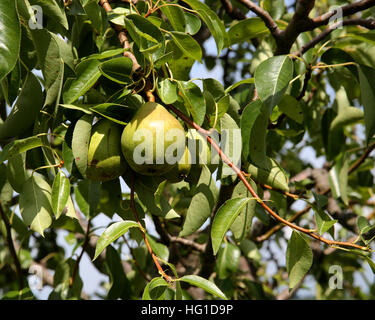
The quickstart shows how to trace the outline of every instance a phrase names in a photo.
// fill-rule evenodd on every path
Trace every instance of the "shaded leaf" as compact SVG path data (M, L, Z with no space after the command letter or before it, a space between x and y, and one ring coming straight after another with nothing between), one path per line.
M63 98L64 104L71 104L88 91L96 82L100 78L101 74L99 68L98 68L101 63L100 60L91 59L85 60L78 64L76 69L77 77L65 82L63 93Z
M219 209L216 214L212 223L211 234L211 238L213 250L214 254L216 255L218 251L223 240L224 236L229 229L232 224L244 207L252 198L236 198L232 199L226 201Z
M21 29L16 7L16 1L0 1L0 19L1 23L0 44L1 42L0 51L0 80L2 80L14 67L17 61L20 49L21 33Z
M60 216L66 205L68 201L70 194L70 181L62 171L63 170L59 170L54 179L54 181L52 187L52 192L51 196L52 204L53 211L57 219Z
M215 181L212 176L210 170L204 165L196 188L195 193L188 208L184 224L179 236L183 237L191 234L198 230L209 217L216 203L218 195L218 192Z
M254 76L255 80L255 84L258 94L260 98L267 106L269 111L271 112L274 106L278 104L292 79L293 75L293 64L290 58L286 55L281 55L270 58L262 62L257 68Z
M187 275L178 279L178 281L182 281L190 284L191 285L201 288L207 292L222 299L227 300L227 298L221 290L212 282L199 276L195 275Z
M364 115L366 131L366 138L368 143L375 133L375 69L362 65L358 67L359 71L359 75L361 92L361 96L362 102L364 106Z
M99 238L96 247L95 254L93 260L95 260L103 251L107 246L113 242L126 233L129 229L130 228L139 227L137 223L138 222L130 221L119 221L121 222L116 222L112 224L104 230L104 231Z
M202 56L202 51L200 46L193 37L188 34L181 32L173 31L175 32L170 32L171 35L173 40L178 47L189 57L200 62L201 62Z
M104 62L99 65L99 69L102 74L109 79L118 83L123 84L127 84L132 82L131 76L132 70L132 66L133 64L131 59L127 57L119 57L117 58L113 58Z
M50 226L52 222L51 190L50 186L40 175L35 174L27 180L23 186L19 202L21 214L24 222L33 230L44 236L44 230Z
M313 260L313 256L312 251L308 243L304 238L304 237L294 230L289 240L286 255L286 264L289 277L289 288L291 289L295 287L298 283L305 275L309 270L312 264Z

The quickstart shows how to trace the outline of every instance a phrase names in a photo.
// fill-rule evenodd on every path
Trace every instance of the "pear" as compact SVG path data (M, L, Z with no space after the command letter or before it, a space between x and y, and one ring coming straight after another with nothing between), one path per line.
M127 168L126 163L122 155L120 141L122 127L119 125L107 119L101 119L93 126L88 151L88 164L86 172L87 179L98 181L106 181L114 179L123 174Z
M185 150L185 133L184 129L178 120L174 117L160 104L153 102L147 102L141 106L132 119L127 125L122 133L121 142L122 151L125 158L130 167L136 172L143 175L154 176L160 176L172 169L176 165L183 155Z
M191 167L191 161L190 159L191 157L189 149L186 146L185 151L185 153L176 166L175 166L165 174L162 176L164 177L171 183L176 183L181 181L185 179L188 175L190 171Z

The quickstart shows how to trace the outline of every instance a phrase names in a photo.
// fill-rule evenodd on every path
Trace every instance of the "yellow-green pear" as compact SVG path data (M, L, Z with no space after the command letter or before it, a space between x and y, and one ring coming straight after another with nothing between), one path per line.
M121 144L123 154L127 162L134 171L143 175L161 175L169 171L176 165L183 155L185 150L185 134L184 129L178 120L174 117L160 104L153 102L147 102L141 106L132 119L127 125L122 133Z
M181 181L185 179L188 175L190 171L191 167L191 156L188 148L186 146L185 151L185 153L176 166L175 166L165 174L163 175L168 181L172 183L176 183Z
M86 172L87 179L98 181L108 181L116 178L125 172L126 168L126 163L122 156L121 147L121 126L107 119L101 119L93 126L88 151L88 164Z

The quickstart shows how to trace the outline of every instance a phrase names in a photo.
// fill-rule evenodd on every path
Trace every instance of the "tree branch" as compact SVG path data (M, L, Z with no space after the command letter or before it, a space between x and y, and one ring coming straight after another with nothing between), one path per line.
M355 13L363 11L375 5L375 0L364 0L353 3L345 5L341 7L340 8L341 11L343 16L344 17L355 14ZM328 24L330 20L330 18L338 12L338 10L332 10L320 16L313 18L312 20L314 28L324 25Z
M269 13L250 0L238 0L239 2L245 6L263 20L266 26L270 31L274 38L275 38L278 42L281 31L278 26Z
M7 235L6 236L8 247L13 260L14 264L16 268L16 272L19 284L19 290L23 289L25 286L24 279L20 262L17 255L14 245L11 233L11 226L7 216L2 207L1 201L0 203L0 213L1 217L4 222L6 230Z
M123 53L124 56L129 58L132 60L133 64L132 68L133 72L138 72L141 67L133 53L131 52L131 48L126 32L121 26L111 23L113 27L117 33L119 41L122 46L122 47L127 50ZM104 8L106 12L109 12L113 10L107 0L100 0L100 5Z
M267 212L275 219L281 223L286 225L293 229L301 232L306 234L311 237L324 243L331 246L339 246L355 248L365 251L369 251L368 247L349 242L330 240L325 238L315 233L311 230L304 228L294 224L287 220L281 217L266 204L258 195L247 180L241 169L240 169L231 161L217 144L210 136L205 133L206 131L180 111L171 105L166 106L172 111L187 124L191 126L195 129L200 133L206 136L207 140L211 145L217 151L221 158L223 162L227 164L236 173L238 177L244 184L249 191L251 195L255 198L261 207Z
M317 44L325 38L336 29L342 25L345 26L352 25L356 25L364 27L371 30L375 29L375 19L371 18L367 19L354 18L352 19L346 19L346 20L335 23L328 27L318 35L310 41L304 45L297 51L293 55L300 56L302 55Z

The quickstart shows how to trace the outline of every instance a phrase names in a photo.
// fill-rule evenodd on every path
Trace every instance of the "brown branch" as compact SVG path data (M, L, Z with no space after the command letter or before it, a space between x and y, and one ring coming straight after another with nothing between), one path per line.
M345 17L351 15L352 15L358 12L363 11L375 5L375 0L363 0L354 3L345 5L339 8L341 9L344 18ZM314 28L324 25L327 25L329 22L331 17L337 13L337 10L333 10L331 11L326 13L320 16L313 18L312 20Z
M352 164L348 170L348 174L350 174L358 168L366 159L375 148L375 142L374 142L367 147L365 151L362 155L357 161Z
M200 244L188 239L178 237L169 235L169 240L170 242L179 243L192 248L202 253L204 253L206 249L206 245L204 244Z
M375 148L375 142L374 142L367 147L365 151L360 158L351 165L348 171L348 174L350 174L356 170L365 160ZM278 224L272 227L272 228L262 235L258 236L254 239L257 242L262 242L268 239L275 233L284 227L284 225L280 224ZM287 220L291 222L292 222L296 221L299 217L306 213L311 209L311 205L308 205L303 209L295 213L292 217ZM331 189L329 188L322 193L322 195L325 195L329 193ZM309 171L311 175L311 168Z
M352 25L356 25L364 27L371 30L375 29L375 21L373 18L365 19L355 18L353 19L345 19L347 20L337 22L328 27L314 38L304 45L297 51L293 54L297 56L298 56L302 55L321 41L325 38L336 29L342 25L345 26Z
M122 47L127 50L123 53L124 56L129 58L132 60L133 64L132 68L133 72L138 72L141 67L133 53L131 52L131 48L126 32L121 26L111 23L111 24L117 33L119 41L122 46ZM107 0L100 0L100 4L104 9L107 12L113 11L110 5Z
M246 19L246 15L239 9L238 8L233 6L230 0L221 0L221 3L227 14L233 19L242 20Z
M261 207L273 217L273 218L295 230L299 231L306 234L311 237L324 243L330 246L341 246L355 248L366 251L370 248L352 243L341 241L330 240L323 237L315 233L311 230L296 225L281 217L274 211L269 207L265 203L258 195L247 180L245 176L241 170L231 161L217 144L210 136L204 133L207 130L202 130L202 128L197 124L180 111L171 105L166 106L171 110L180 118L187 124L194 128L200 133L206 136L207 140L211 145L217 151L221 158L223 162L227 164L236 173L238 177L244 184L249 191L251 195L255 198Z
M278 35L279 40L277 43L277 49L275 53L277 55L289 53L292 46L300 34L307 31L311 31L318 27L326 25L330 22L330 20L338 11L337 9L326 13L318 17L313 18L309 18L308 15L313 7L315 1L311 0L298 0L296 11L291 21L288 25L287 28ZM375 5L375 0L364 0L355 3L342 6L339 10L342 12L342 18L365 10ZM318 41L314 44L310 44L313 46L334 30L330 27L314 41ZM371 24L370 22L364 22L358 21L354 23L354 19L349 19L343 24L352 24L364 23L364 26Z
M17 254L15 249L11 233L11 226L7 216L2 207L1 201L0 203L0 213L1 217L4 222L6 230L7 235L6 236L8 247L13 260L14 264L16 268L16 272L18 280L19 290L23 289L25 286L24 279L20 262Z
M277 47L275 55L287 54L301 32L311 29L312 27L312 23L310 18L308 17L315 4L315 0L297 0L296 5L296 9L294 14L291 20L285 30L281 31L279 35L279 41L277 41Z
M281 32L277 24L273 19L269 13L250 0L238 0L239 2L245 6L263 20L266 26L270 31L273 36L276 40L277 41L279 40L279 36Z

